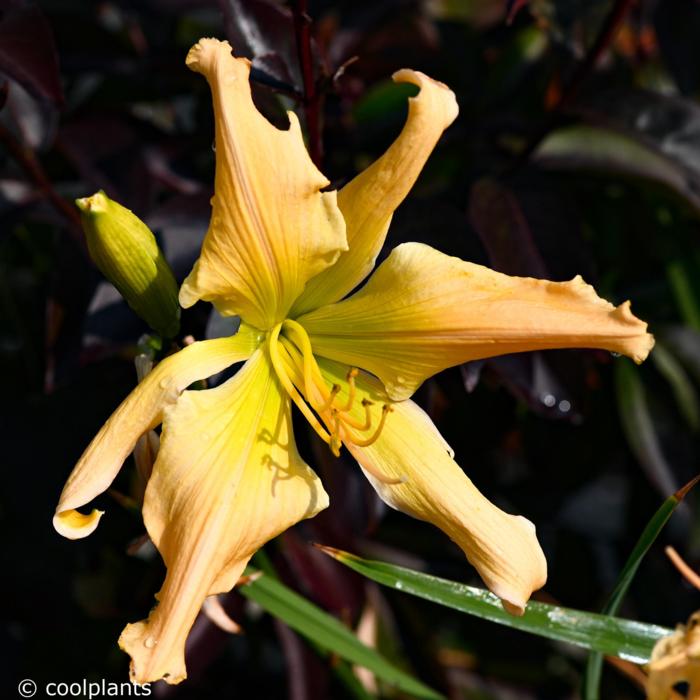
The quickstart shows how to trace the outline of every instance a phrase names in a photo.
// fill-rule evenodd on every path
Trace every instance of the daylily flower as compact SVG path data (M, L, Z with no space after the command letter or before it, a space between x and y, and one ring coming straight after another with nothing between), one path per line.
M208 300L224 315L240 315L243 325L234 337L197 342L160 362L114 413L82 456L63 490L54 520L57 531L73 539L94 531L102 514L76 511L108 487L141 435L162 422L161 446L145 494L143 517L149 534L165 561L167 574L155 608L146 620L125 626L119 645L132 656L131 678L139 683L163 678L174 684L186 677L183 645L205 597L232 589L253 553L272 537L326 507L329 501L320 480L298 455L292 431L291 411L294 404L334 454L347 447L381 498L391 506L439 527L460 546L485 582L511 612L521 613L531 593L546 582L546 564L532 525L527 519L501 511L480 493L453 459L454 455L426 414L408 398L425 379L445 368L474 359L543 348L595 347L643 360L654 343L644 324L632 315L628 302L615 308L579 278L564 283L509 277L413 242L397 247L357 293L344 298L371 273L394 211L410 189L441 134L457 115L455 96L446 86L410 69L397 72L393 80L417 85L404 129L386 153L337 193L309 159L296 115L289 113L290 128L278 131L256 109L251 98L248 60L234 57L228 43L204 38L188 52L187 65L207 78L213 95L216 147L215 192L211 222L198 260L178 295L184 308ZM226 383L208 390L186 390L191 383L245 360L243 367Z
M648 666L649 675L646 683L647 700L668 700L675 695L672 689L679 683L688 683L687 700L700 700L700 612L695 612L690 616L687 625L678 625L675 631L669 636L659 639L654 646Z

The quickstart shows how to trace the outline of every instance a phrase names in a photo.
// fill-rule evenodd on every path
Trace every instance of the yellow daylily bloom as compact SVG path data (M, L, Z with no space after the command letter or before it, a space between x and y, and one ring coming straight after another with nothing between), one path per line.
M678 625L674 633L657 641L653 649L651 658L647 667L648 677L646 686L647 700L668 700L675 695L672 688L680 683L688 683L687 699L692 700L700 699L700 612L695 612L690 617L686 625Z
M251 99L248 60L234 57L227 42L203 38L189 53L186 64L206 77L212 90L216 123L216 173L212 217L199 259L180 289L180 303L186 307L201 299L211 301L222 313L243 318L239 332L231 338L195 343L157 365L110 418L78 463L62 494L53 523L62 534L75 539L93 532L102 513L83 514L77 510L107 488L140 435L163 422L161 445L145 494L143 520L168 569L157 607L146 620L126 626L119 643L132 656L131 679L142 683L164 678L172 684L185 678L184 640L207 596L231 589L256 548L292 524L321 510L328 502L323 486L296 452L289 413L293 402L335 455L345 445L383 500L393 507L437 526L458 544L489 587L512 613L521 614L531 593L546 582L546 563L532 524L523 517L507 514L489 502L466 476L428 416L409 397L422 381L441 369L472 359L543 348L592 347L623 353L642 362L654 341L626 304L615 308L579 279L564 283L509 277L412 242L398 247L354 296L343 298L370 274L394 211L412 186L440 136L458 114L454 95L446 86L412 70L400 70L393 79L417 85L404 128L389 151L337 193L320 191L329 184L309 160L295 115L286 131L275 129L257 111ZM215 389L189 392L187 385L244 359L246 363L233 378Z

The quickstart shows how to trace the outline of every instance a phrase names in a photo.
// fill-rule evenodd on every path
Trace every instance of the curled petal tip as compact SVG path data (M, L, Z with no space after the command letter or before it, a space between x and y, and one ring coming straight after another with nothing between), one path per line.
M104 512L94 508L91 513L86 515L76 510L71 510L57 511L53 519L53 525L57 532L68 539L80 539L89 536L97 527Z
M640 364L646 359L656 343L653 335L647 332L647 324L639 319L632 313L631 306L631 302L628 300L616 307L612 315L619 321L624 324L637 331L635 335L625 339L623 353L631 358L635 363Z
M504 609L511 614L517 616L523 615L528 601L532 593L545 585L547 577L547 562L536 538L536 529L533 523L523 517L504 514L511 530L507 539L511 550L507 552L502 550L503 539L500 546L493 546L487 556L471 554L470 560L476 565L491 591L500 598ZM494 543L499 542L495 532L492 537Z
M187 674L184 659L184 648L166 649L166 653L159 653L159 644L162 640L157 639L147 622L142 621L126 625L119 638L118 642L120 649L130 655L132 659L130 666L130 679L133 683L144 684L163 679L167 684L178 684L187 678Z
M458 115L459 110L455 95L449 87L443 83L432 78L419 71L408 69L402 69L395 72L392 76L393 81L397 83L410 83L417 86L422 91L429 92L435 102L435 107L439 107L439 113L442 118L442 127L443 129L450 125ZM434 109L434 116L438 117L438 110ZM410 99L415 100L418 96Z
M206 70L211 64L212 59L219 53L230 54L232 50L228 41L223 41L213 38L202 38L190 49L186 57L186 64L191 70L195 71Z

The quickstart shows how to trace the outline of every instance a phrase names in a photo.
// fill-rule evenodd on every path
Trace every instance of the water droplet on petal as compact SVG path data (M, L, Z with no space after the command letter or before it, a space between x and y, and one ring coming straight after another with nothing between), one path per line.
M610 353L612 357L617 358L621 357L621 353L617 352L612 352Z
M216 152L216 143L217 142L213 141L211 147L213 152Z
M146 648L151 649L155 647L158 641L154 639L155 638L149 636L145 639L143 643Z
M166 389L167 388L169 384L169 380L166 378L162 379L161 379L159 383L159 387L162 389Z

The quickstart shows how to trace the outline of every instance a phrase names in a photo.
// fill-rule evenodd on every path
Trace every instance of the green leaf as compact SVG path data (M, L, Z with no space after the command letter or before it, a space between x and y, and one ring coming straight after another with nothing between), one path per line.
M628 559L608 600L601 612L606 615L615 615L632 581L643 558L656 539L668 520L689 490L697 483L700 477L696 477L684 487L665 500L647 524ZM603 656L598 651L589 655L583 682L582 697L586 700L597 700L599 696L599 688L602 669Z
M385 659L381 654L360 642L352 632L336 619L286 586L269 573L263 575L238 589L242 595L254 601L269 613L286 623L289 627L320 647L329 651L352 663L368 669L386 683L417 698L423 698L427 700L440 700L443 696L420 682ZM251 575L253 571L247 569L246 574Z
M700 198L697 193L697 183L693 182L694 178L677 161L636 134L599 126L573 125L556 130L545 139L534 155L534 159L544 167L559 170L585 170L609 174L613 173L633 180L644 179L654 181L676 193L696 211L700 211Z
M696 330L700 330L700 310L695 289L692 280L692 276L685 261L679 259L675 259L666 265L666 269L667 277L680 312L681 316L687 325Z
M672 354L668 348L657 340L651 358L660 374L667 380L673 393L677 405L687 424L693 431L697 431L700 426L700 404L691 380L679 360Z
M512 616L504 610L499 599L489 591L379 561L366 560L346 552L326 547L320 549L355 571L381 584L462 612L512 628L615 656L637 663L648 662L655 642L661 637L671 634L672 630L655 625L531 601L521 617Z
M406 108L406 100L416 95L418 91L415 85L407 83L396 83L388 80L379 83L367 90L363 97L358 101L353 110L353 115L359 126L370 125L374 122L384 120L395 114L402 115Z
M641 378L639 369L630 361L621 358L615 364L615 386L619 413L624 433L630 448L650 480L663 495L674 492L678 486L672 470L663 452L649 405L647 393Z

